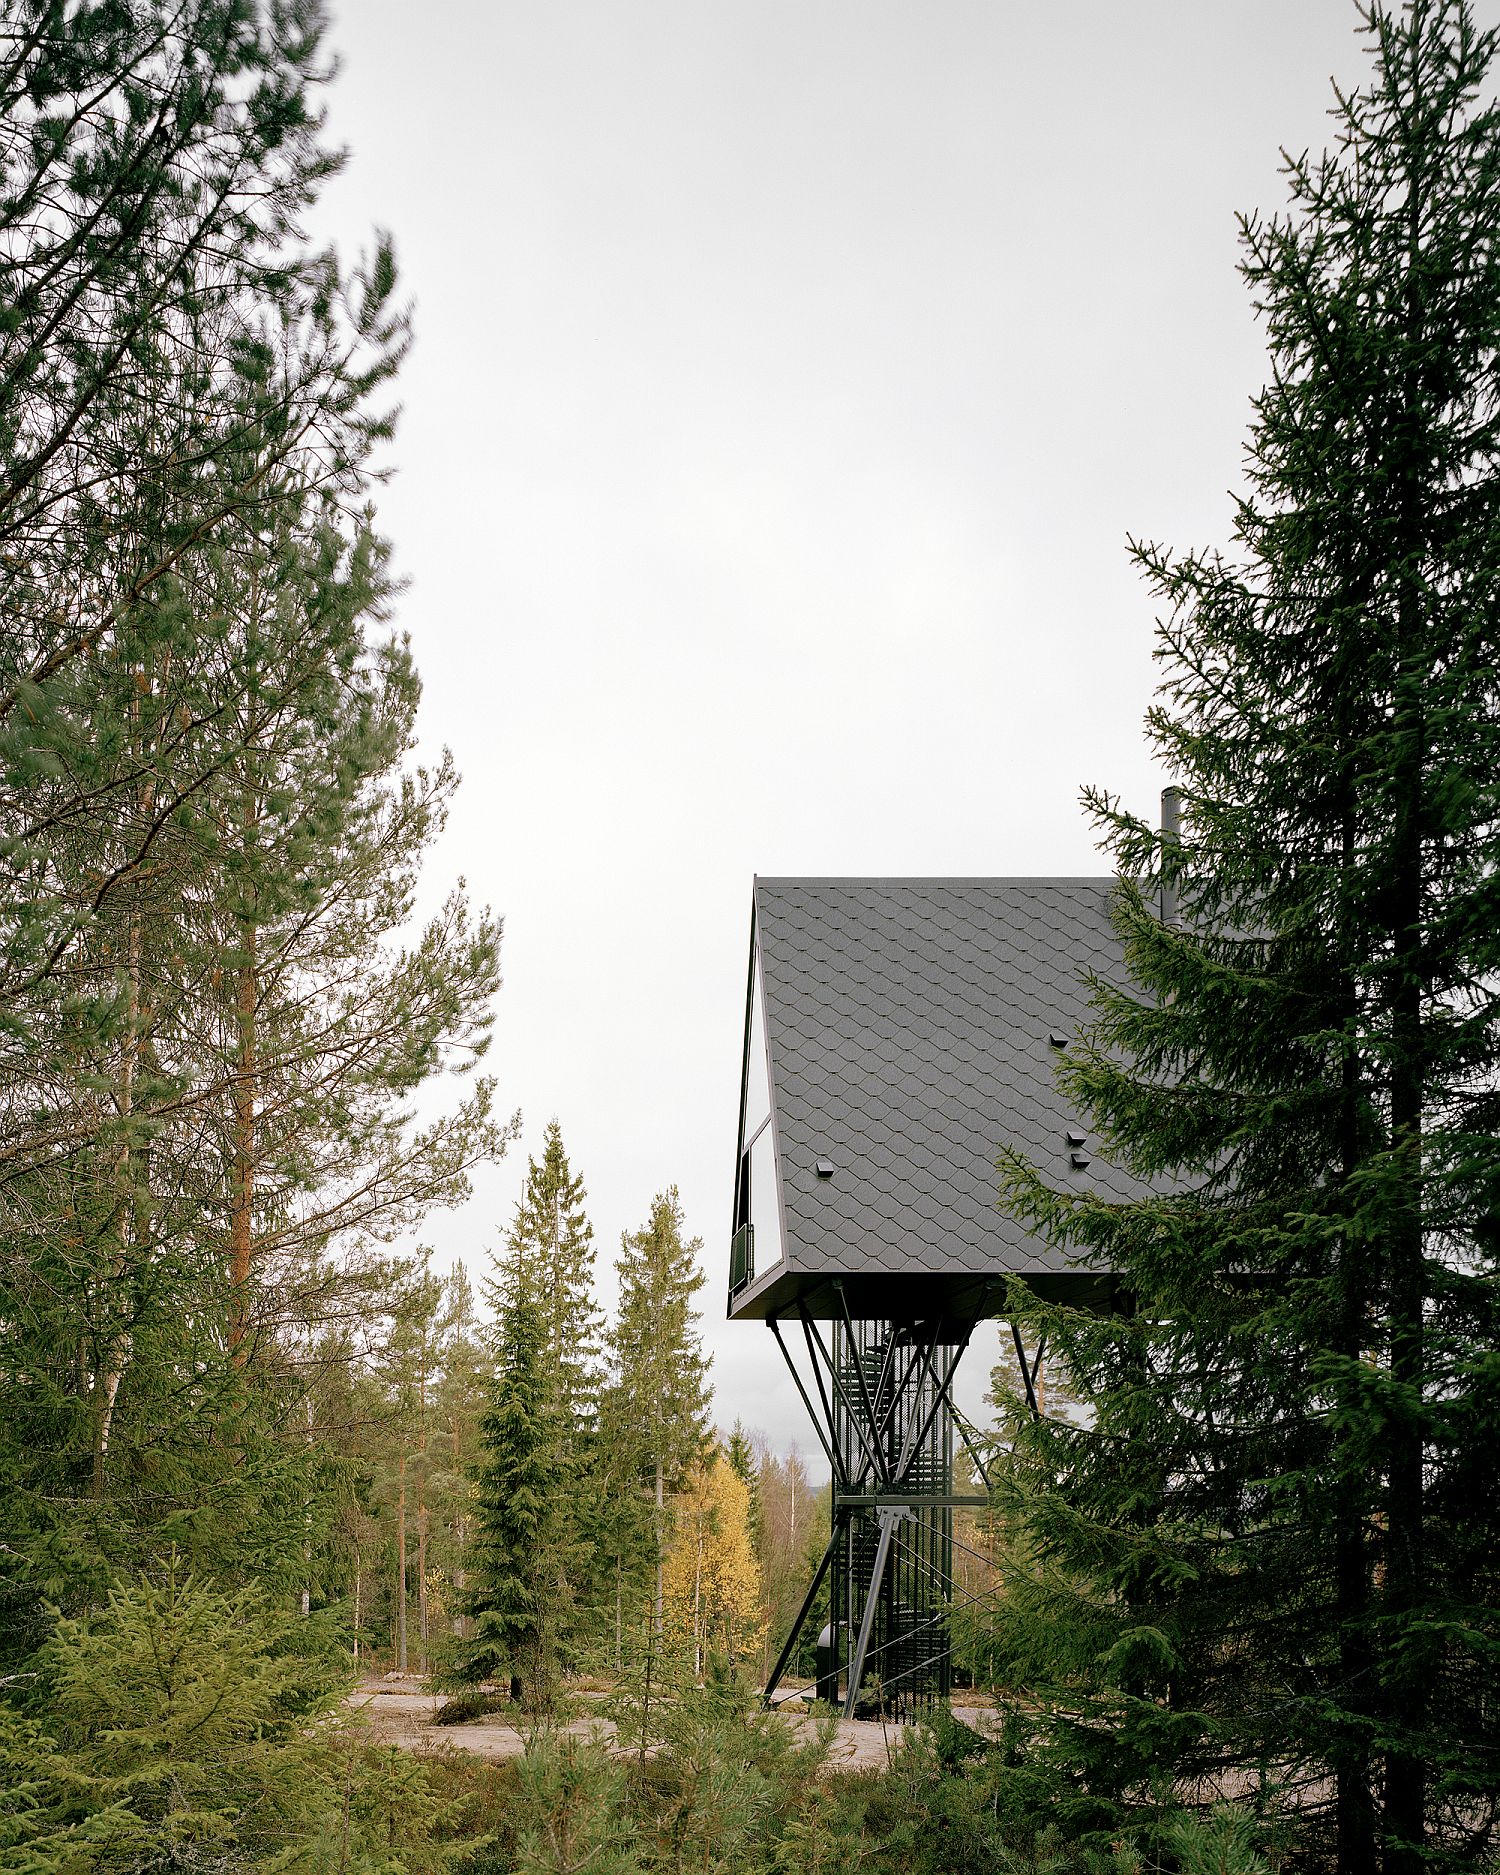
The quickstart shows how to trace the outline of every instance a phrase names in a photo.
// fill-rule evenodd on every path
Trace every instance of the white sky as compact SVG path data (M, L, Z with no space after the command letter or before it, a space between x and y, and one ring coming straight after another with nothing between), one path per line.
M392 482L379 509L411 588L400 609L424 678L423 739L452 747L466 781L429 877L434 898L456 872L506 919L505 974L491 1064L526 1125L521 1149L479 1179L469 1208L433 1218L424 1239L475 1266L502 1236L545 1122L554 1114L588 1186L605 1278L619 1239L672 1181L705 1248L704 1324L720 1416L816 1449L765 1329L723 1321L751 877L765 874L1077 874L1103 870L1076 801L1081 783L1102 783L1149 811L1162 781L1145 758L1139 724L1152 692L1152 602L1125 560L1130 531L1187 546L1227 542L1230 488L1264 354L1236 266L1234 209L1282 205L1277 148L1325 143L1330 73L1356 82L1365 68L1348 0L510 0L337 0L331 133L354 153L316 220L351 251L377 222L392 229L418 321Z

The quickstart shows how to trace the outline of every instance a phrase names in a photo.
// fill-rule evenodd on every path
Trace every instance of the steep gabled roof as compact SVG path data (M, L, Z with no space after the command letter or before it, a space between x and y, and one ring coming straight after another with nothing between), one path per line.
M1110 915L1111 878L1073 879L759 879L755 889L755 939L765 1022L785 1259L761 1269L730 1307L735 1317L764 1316L801 1298L818 1315L831 1312L833 1279L842 1279L854 1315L912 1314L927 1306L982 1310L1012 1273L1025 1276L1044 1292L1099 1290L1101 1282L998 1210L996 1161L1001 1143L1017 1146L1050 1177L1127 1198L1144 1188L1085 1145L1088 1168L1075 1169L1067 1133L1083 1129L1054 1082L1058 1056L1087 1014L1086 974L1128 982ZM834 1167L831 1178L818 1177L819 1159Z

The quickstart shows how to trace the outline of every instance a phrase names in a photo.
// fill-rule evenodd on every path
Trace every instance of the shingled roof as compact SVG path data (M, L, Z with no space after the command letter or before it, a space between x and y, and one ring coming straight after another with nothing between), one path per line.
M800 1301L817 1315L832 1313L840 1281L853 1315L886 1316L940 1308L978 1314L995 1305L1009 1275L1024 1275L1041 1293L1096 1293L1109 1282L1028 1233L998 1209L996 1160L1002 1142L1019 1148L1051 1178L1126 1198L1144 1189L1085 1143L1086 1168L1075 1167L1068 1134L1085 1130L1055 1084L1057 1057L1087 1015L1086 972L1121 983L1129 980L1109 911L1113 880L1107 879L758 879L754 903L755 967L764 1008L783 1257L774 1265L775 1245L757 1245L758 1269L730 1305L734 1318L764 1317Z

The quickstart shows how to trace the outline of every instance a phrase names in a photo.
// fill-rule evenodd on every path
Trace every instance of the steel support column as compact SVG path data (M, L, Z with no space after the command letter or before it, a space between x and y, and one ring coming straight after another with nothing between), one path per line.
M867 1671L877 1685L891 1684L881 1703L899 1716L909 1716L947 1694L950 1681L945 1615L952 1596L952 1514L957 1503L980 1505L985 1499L954 1494L952 1468L955 1429L968 1442L951 1394L953 1380L973 1323L941 1317L898 1323L853 1319L841 1294L827 1338L804 1305L796 1307L813 1376L809 1386L774 1320L771 1325L831 1466L833 1498L829 1544L767 1685L765 1698L772 1699L824 1583L828 1582L833 1695L852 1714ZM898 1522L907 1533L895 1539Z

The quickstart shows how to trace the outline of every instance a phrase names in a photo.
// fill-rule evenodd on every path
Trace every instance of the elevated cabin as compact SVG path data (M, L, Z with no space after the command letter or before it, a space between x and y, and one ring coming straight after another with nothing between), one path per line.
M1121 945L1111 923L1112 879L758 879L755 884L736 1163L729 1299L730 1318L768 1322L801 1394L833 1475L830 1541L764 1693L769 1702L811 1619L824 1621L816 1649L818 1694L845 1707L906 1717L949 1692L954 1509L986 1499L954 1495L954 1438L966 1441L982 1484L983 1458L953 1400L952 1381L976 1321L1001 1312L1009 1279L1022 1278L1041 1296L1106 1308L1114 1302L1112 1277L1033 1237L999 1209L997 1161L1002 1145L1017 1148L1048 1177L1124 1199L1144 1189L1100 1155L1056 1085L1056 1065L1088 1014L1089 979L1128 983ZM1029 1362L1017 1339L1031 1402L1041 1349ZM784 1322L803 1349L798 1359L781 1334Z
M1108 1304L1111 1279L1035 1238L998 1209L996 1159L1003 1143L1016 1147L1049 1176L1127 1199L1143 1187L1101 1157L1055 1083L1057 1061L1088 1014L1088 977L1129 981L1110 913L1112 878L1009 879L757 879L754 889L728 1311L731 1319L770 1319L789 1314L901 1321L932 1312L972 1321L997 1312L1007 1277L1021 1276L1043 1297Z

